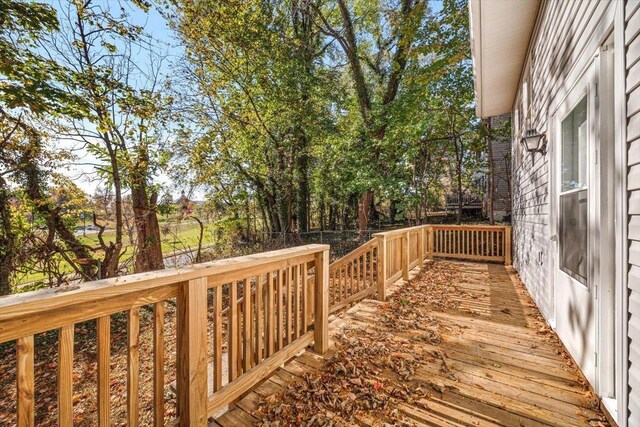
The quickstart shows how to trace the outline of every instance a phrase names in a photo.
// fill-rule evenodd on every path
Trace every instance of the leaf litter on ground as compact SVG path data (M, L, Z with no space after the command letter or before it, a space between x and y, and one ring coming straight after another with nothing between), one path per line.
M289 385L285 390L271 396L259 405L254 414L263 426L303 425L308 426L329 426L352 425L360 421L373 418L381 420L380 425L409 425L413 423L396 409L397 403L411 403L429 396L432 391L429 386L437 391L441 386L437 384L427 384L414 378L418 365L442 361L442 354L434 350L442 341L442 326L438 320L428 314L433 311L444 311L457 308L458 304L454 296L460 292L455 286L459 273L446 262L427 265L420 275L402 287L383 304L379 305L373 325L347 325L335 338L335 347L321 369L304 374L302 379Z

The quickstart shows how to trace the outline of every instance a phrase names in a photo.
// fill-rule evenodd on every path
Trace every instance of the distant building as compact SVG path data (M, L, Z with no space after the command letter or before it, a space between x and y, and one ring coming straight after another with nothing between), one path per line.
M490 145L490 152L493 159L494 178L493 181L493 215L495 221L502 221L509 220L511 216L511 134L503 132L509 125L511 117L510 113L489 118L489 125L492 130L491 134ZM490 186L490 179L485 179L485 194L483 200L484 213L488 218L489 212L489 201L491 192Z

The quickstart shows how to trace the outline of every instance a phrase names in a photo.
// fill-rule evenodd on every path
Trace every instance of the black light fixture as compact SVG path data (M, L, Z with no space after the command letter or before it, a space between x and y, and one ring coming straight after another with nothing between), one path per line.
M544 133L539 133L534 129L525 130L525 134L521 141L522 144L527 151L532 153L539 152L544 154L546 151L546 137Z

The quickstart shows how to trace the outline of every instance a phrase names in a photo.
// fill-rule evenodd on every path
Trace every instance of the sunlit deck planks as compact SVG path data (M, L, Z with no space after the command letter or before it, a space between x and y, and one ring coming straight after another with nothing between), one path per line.
M568 359L555 334L550 331L517 276L500 265L460 262L446 262L459 273L448 297L456 303L442 311L433 310L430 315L438 320L442 331L441 341L436 345L427 344L438 356L428 363L420 363L412 381L429 391L426 396L417 396L413 403L395 403L397 409L408 424L442 426L582 426L600 422L603 418L581 376ZM217 425L252 425L256 420L254 411L260 403L302 377L305 373L322 368L325 358L331 357L331 350L323 357L307 351L279 369L237 403L236 407L216 420ZM364 300L330 325L330 333L333 337L345 326L375 328L380 316L381 301ZM397 334L398 339L421 340L418 333L406 330ZM377 425L384 421L364 415L356 418L360 424Z

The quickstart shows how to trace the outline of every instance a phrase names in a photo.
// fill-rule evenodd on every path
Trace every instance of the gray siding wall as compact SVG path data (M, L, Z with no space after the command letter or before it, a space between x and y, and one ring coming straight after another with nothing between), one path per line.
M512 176L513 200L512 211L514 254L514 265L544 316L549 319L554 315L553 287L550 278L550 251L551 245L549 227L549 156L538 153L528 153L521 148L520 139L526 129L534 128L541 132L549 132L548 116L551 102L560 90L566 90L572 84L566 80L582 53L588 50L594 53L596 46L586 46L596 26L602 19L608 9L615 6L615 2L587 1L546 1L542 4L520 85L512 113L513 140L512 147L513 168ZM548 145L554 144L553 139L549 138Z
M513 110L513 142L512 146L513 166L513 200L514 264L542 312L548 318L553 317L553 293L548 284L550 277L548 248L552 247L549 238L549 174L548 155L523 153L519 141L525 129L534 128L540 131L548 131L549 104L560 88L568 89L572 82L566 79L578 57L585 51L594 52L595 46L587 45L596 25L616 2L594 1L545 1L542 7L521 84ZM624 40L625 44L626 92L628 183L628 268L628 414L628 426L640 426L640 0L624 0ZM555 143L550 137L549 144Z
M628 323L629 353L629 393L628 398L629 420L628 426L640 426L640 0L628 0L625 5L625 27L624 36L626 48L625 66L627 71L626 75L627 115L627 133L628 189L629 193L628 206L629 222L628 229L629 249L628 258L629 264L628 289L629 295L628 308L629 312Z

